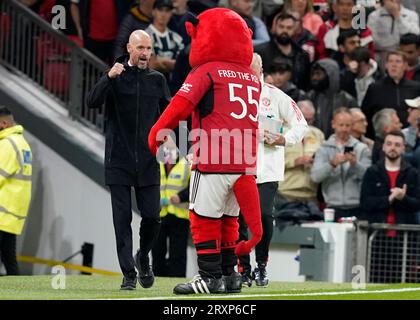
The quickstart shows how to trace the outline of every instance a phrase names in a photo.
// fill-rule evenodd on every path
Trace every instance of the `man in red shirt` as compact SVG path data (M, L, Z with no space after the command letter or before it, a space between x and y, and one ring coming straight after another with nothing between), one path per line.
M405 151L405 136L399 131L393 131L386 134L384 139L383 150L385 157L369 168L364 175L361 190L361 205L365 212L367 220L372 223L387 223L391 224L404 223L406 224L415 223L415 213L420 210L420 189L419 174L417 170L404 160L402 156Z
M402 158L405 148L405 137L400 131L394 131L387 134L382 148L386 158L378 162L367 170L363 179L361 191L361 205L365 212L367 220L371 223L404 224L416 224L416 214L420 209L420 181L418 171ZM391 229L374 238L372 245L370 276L370 282L387 282L401 281L403 266L403 252L402 248L403 234ZM408 256L407 260L416 264L416 258L413 253L418 243L417 237L412 233L407 250ZM411 268L409 263L407 269Z

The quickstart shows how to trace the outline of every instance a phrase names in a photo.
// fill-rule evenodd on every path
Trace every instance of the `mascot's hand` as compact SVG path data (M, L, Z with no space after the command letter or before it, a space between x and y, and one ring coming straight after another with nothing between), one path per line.
M179 125L179 121L186 119L193 111L195 107L190 101L183 97L176 95L172 100L160 117L156 124L152 128L149 134L148 141L148 145L150 150L153 155L156 155L158 150L159 146L167 140L167 134L159 134L159 131L164 128L169 129L174 129Z
M153 126L149 134L148 139L148 145L151 152L153 156L156 156L158 149L161 144L165 142L166 138L166 137L160 140L158 140L158 136L157 134L159 130L159 128L155 126Z

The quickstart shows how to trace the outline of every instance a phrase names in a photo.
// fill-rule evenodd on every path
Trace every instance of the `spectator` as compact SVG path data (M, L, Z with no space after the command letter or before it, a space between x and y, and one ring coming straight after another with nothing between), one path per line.
M415 99L408 99L404 102L406 102L408 106L408 117L407 121L410 125L402 130L405 137L406 145L405 159L407 159L410 163L410 164L420 170L420 129L419 131L420 123L420 96Z
M298 144L304 136L307 130L307 124L301 112L298 108L293 100L274 86L263 83L258 112L259 120L259 128L264 130L264 141L258 144L257 169L257 184L260 202L263 233L261 241L255 247L257 265L253 273L253 277L257 286L267 286L269 281L267 275L266 268L268 260L270 243L273 232L273 204L279 181L283 180L284 172L284 146ZM242 282L251 287L251 268L249 255L239 257L240 264L238 269L242 275ZM260 79L262 75L262 62L261 58L258 54L254 54L251 66L251 68ZM239 241L248 239L247 234L247 227L243 218L240 218ZM280 127L275 132L273 126L282 126L286 122L289 129L284 135ZM278 124L272 126L273 121Z
M118 1L114 0L93 0L89 1L85 0L71 0L71 15L77 30L78 36L84 43L84 47L102 60L111 65L113 61L113 56L114 42L118 32L118 26L119 24L117 12Z
M340 34L346 31L353 30L352 24L353 14L352 10L356 5L356 0L334 0L333 5L333 9L335 13L336 20L328 20L325 24L320 27L318 35L317 56L319 58L324 58L339 50L337 40ZM374 42L372 37L372 33L369 27L365 29L360 29L356 30L359 34L361 46L368 46L372 59L374 55Z
M363 176L366 170L371 163L370 156L370 152L367 146L351 136L352 118L351 114L347 108L339 108L334 113L332 124L334 132L321 146L316 153L314 163L311 169L311 179L316 183L321 183L322 194L325 200L327 207L335 209L335 218L337 221L340 217L353 216L359 217L361 215L360 206L360 189Z
M301 111L309 126L309 129L305 135L301 143L285 147L285 171L284 180L279 185L278 190L282 196L286 198L289 201L311 201L317 204L317 187L319 186L310 179L310 172L313 162L315 154L325 139L324 134L317 128L312 125L314 121L315 109L311 101L307 100L304 100L297 103Z
M190 14L192 14L189 10L188 3L187 5L188 0L173 0L172 2L174 7L172 16L170 21L168 25L169 29L177 33L182 37L184 46L187 46L191 41L191 37L187 33L186 29L185 24Z
M255 0L228 0L229 7L240 15L246 21L248 26L253 32L252 38L254 47L260 44L271 41L270 39L266 26L262 20L256 16L253 15L253 11L255 4Z
M351 60L349 54L354 50L360 46L360 37L356 31L352 29L344 31L339 35L337 39L338 51L335 51L330 57L335 60L338 64L341 72L346 69L349 68L349 64Z
M366 137L365 136L367 129L368 123L366 117L363 113L360 108L350 108L349 110L352 116L352 124L351 133L350 133L352 137L367 145L370 150L372 151L374 143L374 141L373 140Z
M385 135L390 132L397 131L401 130L402 125L398 116L395 110L391 108L384 108L379 111L374 115L372 120L374 129L376 134L373 148L372 153L372 163L376 164L375 163L383 157L382 147L383 145Z
M153 53L149 63L151 68L161 72L165 75L168 81L170 80L170 75L174 68L177 56L184 47L181 36L168 28L168 24L171 18L173 6L171 0L156 0L154 4L152 13L153 17L153 22L144 30L149 34L153 41Z
M114 58L116 59L126 53L126 45L128 41L130 35L136 30L145 30L149 25L152 21L152 13L153 7L155 0L139 0L138 4L134 4L131 8L130 13L125 16L120 25L117 36L115 40L114 49Z
M340 79L340 88L353 96L357 98L357 103L360 108L369 86L383 77L383 74L379 68L377 62L371 58L368 49L364 47L358 47L349 53L349 60L348 67L341 72Z
M417 170L410 166L403 158L405 140L403 134L399 131L393 131L386 135L383 147L384 159L368 168L362 182L361 203L365 211L366 217L369 223L406 224L416 224L416 215L420 207L420 196L419 175ZM387 231L384 245L373 245L371 264L371 278L375 283L397 281L401 278L401 271L404 270L402 252L396 244L405 242L401 233L391 229ZM418 242L417 235L408 242L407 253L407 279L417 279L416 275L411 270L418 264L416 255L418 248L414 245Z
M7 107L0 106L0 248L1 260L5 267L7 275L19 275L19 270L16 258L16 237L21 234L24 226L26 217L28 213L31 198L32 172L32 153L30 148L23 135L23 127L15 123L11 112Z
M160 177L161 209L160 214L162 222L158 238L152 251L153 263L153 271L156 276L171 277L186 277L187 259L187 248L189 236L189 212L188 208L189 194L189 180L191 172L189 162L183 157L179 157L175 142L169 138L164 147L164 162L160 162Z
M293 66L293 70L292 81L299 89L306 90L309 84L308 78L308 74L310 70L310 66L309 57L307 53L295 43L292 39L296 21L292 15L285 13L281 13L274 18L272 31L273 39L269 42L255 47L255 51L261 55L264 65L268 66L277 57L281 57L290 61Z
M267 76L271 77L270 83L281 90L285 93L295 101L297 102L302 100L307 99L306 93L302 90L298 89L291 81L293 68L289 61L282 58L275 58L268 69Z
M400 49L406 56L408 67L406 72L405 77L410 80L420 81L420 60L419 55L420 51L419 49L420 45L419 36L414 34L405 34L401 36L400 43Z
M299 13L300 17L302 17L302 22L303 28L309 31L315 36L317 36L319 29L324 23L322 19L319 15L314 12L313 5L313 0L285 0L284 5L284 11L295 11Z
M417 170L404 160L403 156L405 149L405 139L403 134L399 131L391 131L385 135L383 147L384 159L368 168L362 182L361 197L361 204L366 214L367 220L371 223L407 224L416 223L415 218L415 213L420 209L420 195L419 174Z
M105 157L105 182L110 188L114 225L119 263L124 276L121 290L132 290L136 288L136 276L135 265L138 271L138 279L142 287L149 288L154 284L154 275L149 264L149 253L155 243L160 227L160 186L159 165L148 147L148 134L151 128L170 101L170 96L165 77L160 73L148 68L148 64L152 50L152 44L150 36L143 30L138 30L133 32L127 45L129 56L121 56L111 69L104 75L99 80L88 94L87 104L89 108L99 108L105 103L107 115ZM137 204L142 218L140 228L140 247L134 260L132 254L132 235L131 222L132 218L131 195L131 187L134 187Z
M357 103L355 99L347 93L339 89L339 69L337 64L334 60L327 58L318 61L313 64L310 77L312 89L308 94L309 99L314 103L316 110L314 125L319 128L323 132L325 136L329 136L332 132L331 125L332 116L335 110L342 106L349 107L356 107Z
M372 31L373 38L375 43L375 52L376 50L375 60L379 62L382 66L387 51L399 49L398 48L401 36L407 33L412 33L416 35L420 33L418 14L414 11L407 9L400 4L400 0L381 0L381 6L369 15L367 24Z
M314 61L315 57L315 47L318 40L311 32L303 27L302 23L302 19L299 13L295 11L288 12L295 17L295 28L292 39L295 43L308 53L310 62Z
M417 82L405 79L404 75L407 68L407 63L405 55L399 51L392 51L387 54L385 66L386 72L387 73L386 77L370 85L362 103L362 110L368 120L369 124L367 134L370 139L376 136L372 125L372 118L375 113L381 109L391 107L396 110L399 118L405 127L407 124L407 106L404 100L407 99L411 99L420 96L420 84Z

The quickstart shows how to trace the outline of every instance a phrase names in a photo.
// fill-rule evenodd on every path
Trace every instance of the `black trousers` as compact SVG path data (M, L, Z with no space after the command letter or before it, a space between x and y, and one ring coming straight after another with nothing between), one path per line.
M259 193L263 233L261 241L256 245L255 250L257 264L266 264L268 260L269 247L273 232L273 207L274 199L278 186L278 182L268 182L257 185ZM251 273L250 259L249 255L239 257L239 272ZM239 215L239 241L244 240L248 240L248 228L241 214Z
M169 214L161 219L162 221L159 236L152 250L153 264L153 271L156 276L171 277L186 277L187 257L187 249L189 234L189 220L187 219L179 218L172 214ZM169 245L169 257L167 260L166 256L168 252L168 243Z
M134 264L132 242L132 231L131 227L132 217L131 194L131 186L123 185L109 185L111 196L114 230L115 232L118 258L121 270L124 276L132 278L136 276ZM153 247L159 233L160 225L160 186L158 185L143 187L134 187L137 206L140 212L141 220L139 235L140 235L140 256L146 257Z
M5 267L7 275L19 275L19 271L17 262L16 257L16 235L4 231L0 231L0 256L1 260Z

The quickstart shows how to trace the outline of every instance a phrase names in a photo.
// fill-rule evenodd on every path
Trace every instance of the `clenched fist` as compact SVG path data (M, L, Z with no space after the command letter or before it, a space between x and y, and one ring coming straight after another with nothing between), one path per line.
M113 79L119 76L125 70L124 66L120 63L115 63L113 67L112 67L108 73L108 77L112 79Z

